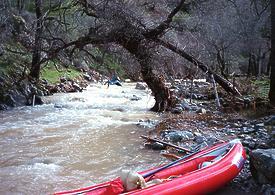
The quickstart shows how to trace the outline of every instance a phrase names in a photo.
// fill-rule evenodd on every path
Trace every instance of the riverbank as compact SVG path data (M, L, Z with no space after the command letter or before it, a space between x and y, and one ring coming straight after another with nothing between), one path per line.
M39 105L44 104L42 96L48 96L52 95L56 93L68 93L81 92L92 82L104 81L107 77L91 69L87 70L84 72L70 68L72 69L65 69L62 71L58 72L55 70L50 69L46 69L43 73L40 80L38 82L30 80L27 78L23 78L21 79L15 76L13 77L12 75L0 77L0 110L8 110L8 109L20 106Z
M249 164L250 160L249 154L256 149L263 149L274 148L274 140L269 134L267 129L264 125L264 123L268 118L262 118L255 120L249 120L237 114L224 114L220 113L210 114L185 113L178 115L166 114L161 122L157 125L155 129L150 132L150 137L157 137L157 138L182 147L194 151L221 140L225 141L235 139L235 138L240 139L246 150L248 155L248 158L242 171L232 182L228 184L224 190L220 190L218 194L223 194L229 191L240 194L244 193L251 194L263 194L273 186L269 185L259 185L253 178L251 173ZM167 150L163 145L154 143L150 148L158 149L163 151L164 150L169 153L175 154L180 156L185 154L169 149Z
M267 179L263 179L266 175L274 173L275 151L275 114L274 109L267 106L260 107L259 105L255 108L251 102L247 105L239 100L233 100L220 93L220 99L221 107L217 108L217 101L214 94L211 95L210 84L204 81L199 81L193 89L193 93L189 93L190 85L184 81L174 85L175 95L178 100L176 107L169 112L164 114L162 120L159 124L148 133L148 136L168 142L190 150L195 151L219 141L225 141L235 139L240 139L245 148L248 157L243 169L239 175L223 189L213 194L221 195L226 194L259 194L272 195L275 191L273 180L274 175ZM162 143L145 143L148 148L156 150L161 150L161 153L171 153L180 156L185 154L170 148L166 148ZM258 156L258 160L250 157L254 152L259 150L262 152L268 151L273 153L270 160L262 158L265 154ZM255 164L260 162L262 170L255 170Z
M215 94L209 83L200 80L193 83L189 81L177 81L173 84L168 84L176 97L178 102L175 107L168 112L164 114L162 119L154 128L149 131L149 136L154 136L189 149L193 151L211 144L220 140L228 140L237 138L241 140L247 151L248 157L243 170L239 176L226 186L224 190L217 192L218 195L232 192L241 194L245 193L264 194L274 191L274 187L270 184L259 185L253 177L250 169L250 153L257 149L267 149L274 148L274 123L268 124L268 121L272 118L273 110L266 108L265 116L261 109L261 116L251 118L253 112L257 114L256 102L261 105L262 102L257 102L252 98L244 100L228 97L224 94L220 94L219 100L222 107L218 108ZM63 92L67 93L84 91L90 81L103 80L97 72L90 72L74 79L61 77L59 82L53 85L46 82L43 85L44 90L49 94ZM121 88L121 93L132 102L140 103L140 96L133 94L130 96ZM145 144L152 149L165 150L166 148L160 144L153 144L155 145ZM80 98L71 98L72 106L79 102L87 101L85 97ZM67 105L55 104L55 109L68 109ZM136 86L142 90L146 89L145 83L140 83ZM114 108L114 111L123 112L128 108ZM31 93L36 88L31 85L26 91ZM192 91L189 91L192 83ZM34 96L28 96L31 100ZM173 153L176 151L169 151ZM182 153L177 155L183 155Z

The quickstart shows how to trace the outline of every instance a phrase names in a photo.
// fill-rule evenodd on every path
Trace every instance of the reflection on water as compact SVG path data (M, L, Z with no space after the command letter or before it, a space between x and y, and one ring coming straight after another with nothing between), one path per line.
M47 194L57 191L81 187L108 180L118 175L122 169L130 169L141 170L159 164L163 160L158 153L144 149L141 144L142 140L138 139L139 135L146 133L146 129L141 128L136 125L140 119L146 119L158 120L158 115L147 110L154 104L153 99L148 92L134 89L135 84L125 84L122 88L117 86L111 86L107 90L106 86L94 84L82 93L58 94L46 98L47 104L41 106L17 108L0 114L0 194ZM134 94L142 99L138 101L130 101Z

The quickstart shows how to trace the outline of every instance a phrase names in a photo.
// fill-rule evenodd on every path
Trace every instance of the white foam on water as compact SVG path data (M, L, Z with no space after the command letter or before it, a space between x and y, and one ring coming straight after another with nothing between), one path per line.
M107 89L105 85L93 84L81 93L56 94L45 98L48 103L40 106L16 108L10 111L0 113L0 194L14 194L48 194L65 189L76 188L97 182L105 181L116 175L124 167L141 169L154 163L160 161L158 153L145 150L141 147L143 141L138 139L140 135L146 133L145 129L137 126L138 120L158 119L159 116L149 111L154 103L154 98L150 96L150 91L135 90L135 84L123 84L123 87L111 86ZM49 162L43 162L43 159L55 159ZM140 100L137 101L130 100L135 96Z

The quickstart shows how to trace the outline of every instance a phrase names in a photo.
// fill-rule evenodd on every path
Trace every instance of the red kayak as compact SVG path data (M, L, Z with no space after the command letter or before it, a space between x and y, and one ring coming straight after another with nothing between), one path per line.
M130 187L127 185L134 180L127 180L130 172L128 174L125 181L125 176L119 177L111 181L84 188L80 189L56 193L56 195L80 194L101 195L116 195L120 194L141 195L179 195L186 194L190 195L195 194L199 195L212 192L223 186L237 176L243 167L246 157L245 151L239 140L231 140L233 141L218 144L195 153L190 154L164 166L158 167L145 171L132 174L140 180L135 180L135 185Z

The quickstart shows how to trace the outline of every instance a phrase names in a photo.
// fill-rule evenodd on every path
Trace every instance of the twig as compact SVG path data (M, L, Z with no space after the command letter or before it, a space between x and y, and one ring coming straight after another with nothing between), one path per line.
M187 152L191 153L189 152L191 152L189 149L178 146L170 143L164 142L164 141L153 138L148 137L143 135L141 135L141 138L151 141L158 142L163 144L167 146L169 146L177 149L180 150Z

